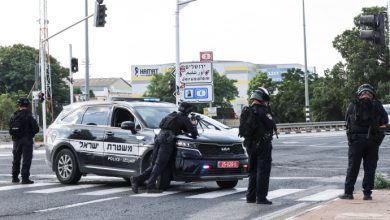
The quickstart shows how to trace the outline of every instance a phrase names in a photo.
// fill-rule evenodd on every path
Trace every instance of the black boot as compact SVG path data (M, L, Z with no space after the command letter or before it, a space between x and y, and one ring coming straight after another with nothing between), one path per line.
M12 177L12 183L19 183L20 181L21 180L17 177Z
M21 185L22 184L32 184L35 182L29 179L22 179Z

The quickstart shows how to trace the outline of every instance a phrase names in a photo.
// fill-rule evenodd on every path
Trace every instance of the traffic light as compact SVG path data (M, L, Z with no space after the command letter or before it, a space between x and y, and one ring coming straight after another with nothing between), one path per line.
M378 14L370 15L362 15L360 19L360 24L365 26L369 29L360 30L360 38L364 40L371 41L375 44L383 46L385 46L385 35L384 31L385 27L384 20L384 16L383 12Z
M41 102L42 103L45 99L44 93L43 92L39 92L38 94L38 98L39 102Z
M95 6L94 23L95 27L104 27L106 22L105 20L107 7L101 3L104 1L97 1Z
M71 71L74 73L78 72L78 59L76 58L72 58L71 61Z

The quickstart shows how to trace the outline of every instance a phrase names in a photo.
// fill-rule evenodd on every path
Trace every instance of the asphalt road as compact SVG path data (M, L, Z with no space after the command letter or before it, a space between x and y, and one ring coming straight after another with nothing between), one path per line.
M135 195L131 191L127 183L120 178L104 177L90 175L83 177L77 185L71 187L59 184L54 174L45 163L43 148L35 150L33 162L31 170L32 178L36 183L32 185L11 184L11 166L12 150L8 145L0 144L0 219L139 219L266 219L276 219L283 218L295 212L307 209L334 198L343 191L343 185L347 164L347 144L344 130L337 132L329 132L281 135L274 141L273 160L269 197L274 203L270 206L245 203L245 196L247 180L241 180L234 190L220 190L215 182L189 183L173 182L171 188L162 194L149 194L143 193ZM380 149L380 157L377 171L390 175L390 139L386 137ZM359 181L356 185L356 192L360 191L362 173L359 174Z

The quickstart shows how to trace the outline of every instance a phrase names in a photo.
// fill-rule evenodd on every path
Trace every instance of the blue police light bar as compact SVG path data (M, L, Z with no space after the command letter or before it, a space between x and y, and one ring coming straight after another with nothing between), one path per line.
M160 98L144 98L143 100L146 102L159 102L160 100Z

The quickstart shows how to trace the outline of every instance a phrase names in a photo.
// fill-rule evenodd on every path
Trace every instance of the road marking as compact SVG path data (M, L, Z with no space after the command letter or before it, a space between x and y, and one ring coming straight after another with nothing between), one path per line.
M118 187L120 188L115 188L107 189L92 191L93 192L80 193L77 195L85 195L96 196L112 194L122 192L130 191L130 187Z
M268 214L264 216L260 216L256 218L252 219L255 220L267 220L276 219L278 217L282 216L295 210L299 209L308 205L309 204L302 202L304 203L299 203L295 205L291 206L281 210Z
M298 201L312 201L310 202L319 201L324 201L335 198L336 197L344 192L344 190L342 189L329 189L324 191L308 196L307 196L297 200Z
M75 207L81 206L84 205L90 204L112 200L120 198L121 197L111 197L109 198L101 199L89 201L87 202L77 203L69 205L56 207L45 209L34 211L34 213L47 212L55 210L64 209Z
M27 188L36 187L45 186L54 185L58 185L58 183L35 183L33 184L24 184L12 185L0 187L0 191L12 190L17 189Z
M28 193L41 193L46 194L62 192L74 190L83 189L99 186L99 184L89 184L87 185L81 185L67 186L54 188L38 190L31 191L25 192Z
M151 197L155 198L156 197L160 197L173 194L178 193L183 191L164 191L161 193L144 193L132 195L130 196L135 197Z
M228 195L237 193L242 192L248 190L245 188L235 188L233 189L219 190L211 192L199 194L198 195L188 196L184 198L208 199L210 199L219 197Z
M269 200L281 197L298 192L305 190L306 189L279 189L271 191L268 194L267 199L269 199ZM246 199L245 196L244 198L240 198L242 199Z

